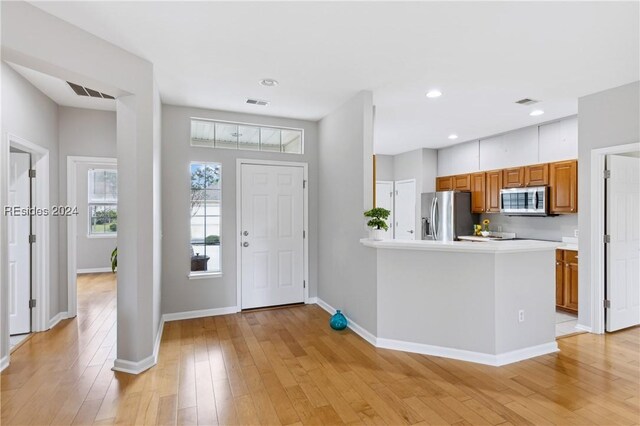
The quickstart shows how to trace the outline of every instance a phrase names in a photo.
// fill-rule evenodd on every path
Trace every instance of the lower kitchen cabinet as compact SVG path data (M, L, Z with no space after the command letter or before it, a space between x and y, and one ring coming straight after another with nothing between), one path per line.
M578 252L573 250L562 250L560 249L556 251L556 308L573 313L578 313Z

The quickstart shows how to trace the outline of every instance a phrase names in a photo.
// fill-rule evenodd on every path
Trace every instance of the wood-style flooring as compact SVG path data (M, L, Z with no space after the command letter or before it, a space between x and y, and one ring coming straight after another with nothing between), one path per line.
M315 305L165 323L158 365L138 376L110 371L116 354L115 277L111 274L82 275L79 281L79 317L64 321L50 331L37 334L12 354L11 365L1 375L1 425L80 424L200 424L204 425L231 424L408 424L508 425L513 424L630 425L640 423L639 373L640 329L636 328L604 336L583 334L559 340L561 352L498 368L434 357L375 348L350 331L336 332L327 327L329 315Z

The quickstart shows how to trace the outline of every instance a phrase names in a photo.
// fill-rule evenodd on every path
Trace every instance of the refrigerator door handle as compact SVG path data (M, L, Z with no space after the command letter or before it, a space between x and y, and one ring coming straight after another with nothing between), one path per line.
M439 239L438 238L438 233L437 212L437 197L434 197L432 203L431 214L431 218L432 234L435 240Z

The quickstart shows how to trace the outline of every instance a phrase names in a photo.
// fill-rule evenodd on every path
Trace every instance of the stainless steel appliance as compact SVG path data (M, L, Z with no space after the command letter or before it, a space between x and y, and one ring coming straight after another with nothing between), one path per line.
M469 235L473 233L473 224L478 223L478 215L471 213L471 193L467 192L453 191L440 191L442 192L425 193L421 194L422 226L422 240L452 241L456 240L458 236L465 235Z
M548 204L549 198L549 188L545 186L540 186L536 187L500 189L500 199L501 213L514 216L546 216L550 213Z

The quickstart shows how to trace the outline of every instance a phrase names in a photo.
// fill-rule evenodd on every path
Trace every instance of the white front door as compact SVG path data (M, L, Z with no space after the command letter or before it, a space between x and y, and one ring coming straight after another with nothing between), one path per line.
M10 335L30 333L30 310L29 306L30 292L30 246L29 242L30 226L30 219L28 215L8 215L9 261L9 295ZM10 206L17 206L24 208L30 208L30 179L28 174L30 167L30 155L25 153L10 153L10 168L8 201Z
M294 166L254 165L243 164L241 171L241 308L244 309L304 302L304 256L303 241L304 219L304 200L303 193L304 175L303 168Z
M415 225L416 227L416 218L415 214L416 204L416 182L413 180L397 181L395 184L396 191L395 202L395 218L396 222L395 235L396 239L412 240L416 238Z
M613 331L640 324L640 277L639 273L640 261L640 158L615 155L607 155L607 168L611 174L607 180L606 197L606 225L607 233L610 237L610 242L606 247L607 257L606 291L610 306L606 311L606 331Z
M394 219L393 212L394 196L393 181L376 181L376 207L385 208L391 212L387 221L389 228L384 234L384 238L389 239L393 239L393 231Z

